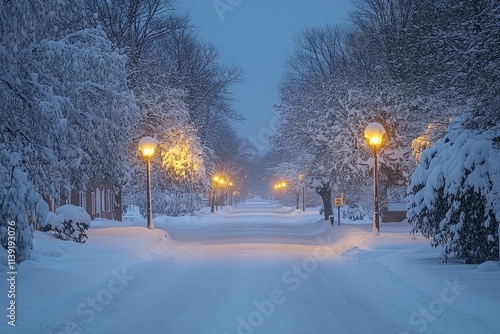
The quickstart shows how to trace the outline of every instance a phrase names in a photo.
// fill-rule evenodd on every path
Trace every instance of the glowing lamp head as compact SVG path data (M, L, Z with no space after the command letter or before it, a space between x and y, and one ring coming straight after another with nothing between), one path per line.
M379 146L381 144L382 140L382 138L380 137L371 137L370 139L369 137L370 143L370 145L375 146Z
M282 187L286 187L286 183L284 181L281 185Z
M147 136L142 138L139 142L138 146L140 151L144 157L149 158L150 158L154 155L156 146L157 146L157 141L153 138L149 136Z
M382 146L384 137L386 132L385 131L384 127L379 123L375 122L369 124L366 128L364 132L364 136L367 141L368 141L369 145L374 147L378 147Z
M219 177L218 176L214 176L213 179L213 181L218 182L219 181Z

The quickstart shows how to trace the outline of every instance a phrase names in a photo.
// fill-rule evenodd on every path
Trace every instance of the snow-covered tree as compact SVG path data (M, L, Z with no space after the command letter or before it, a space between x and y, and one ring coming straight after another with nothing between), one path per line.
M16 200L7 193L2 194L3 208L12 208L2 214L12 213L16 205L19 211L33 210L44 204L42 196L58 199L72 188L84 188L89 179L98 177L112 182L126 177L123 160L136 110L134 99L127 87L124 67L126 59L115 52L110 42L101 29L89 27L83 16L80 2L48 0L43 2L18 0L0 2L0 97L2 101L0 108L0 148L4 157L0 162L2 174L15 176L22 172L27 174L22 183L13 181L13 176L1 178L0 188L15 192L14 185L20 194L30 191ZM38 213L27 211L27 216L36 218L30 224L44 221L43 210ZM35 206L32 200L40 201Z
M234 144L240 142L228 120L242 118L233 109L231 104L232 100L231 86L241 80L241 72L237 67L221 63L217 48L199 37L191 25L189 17L179 11L175 1L169 0L128 0L117 2L93 0L86 2L86 14L89 21L99 23L115 46L128 56L127 73L129 85L136 95L142 112L142 124L134 135L136 139L141 135L150 135L159 139L163 165L166 169L169 181L161 183L162 189L160 193L173 191L189 193L200 190L199 180L207 177L200 177L200 173L210 174L221 163L234 165L226 157L239 157L239 146ZM187 114L183 115L188 121L178 119L171 114L169 119L156 119L153 127L145 127L148 110L152 110L146 100L156 100L151 95L162 96L171 95L174 90L182 93L181 99ZM169 204L173 201L177 196L169 196ZM227 151L232 151L232 155L225 155ZM163 189L167 183L170 190ZM189 166L185 165L187 160L191 161ZM168 209L161 203L162 210ZM161 107L165 110L171 107Z
M48 206L43 200L39 193L34 188L33 183L29 178L26 168L22 165L21 154L3 149L0 152L0 182L1 186L0 191L0 245L6 249L8 248L9 235L15 234L15 258L17 263L30 259L31 253L33 246L33 235L37 222L42 222L47 214L48 210Z
M127 86L125 66L126 58L115 52L102 30L96 29L85 29L66 36L60 40L40 48L40 63L50 72L54 91L61 96L65 96L69 104L65 112L67 139L64 144L76 148L72 155L68 173L68 183L71 188L84 189L90 180L112 186L115 203L120 203L121 189L128 179L127 155L132 138L132 128L138 117L137 109L134 98ZM119 220L121 208L114 207L115 215ZM51 57L43 58L47 52Z
M185 94L182 90L156 85L151 85L137 96L138 105L141 111L141 117L135 130L134 140L135 144L129 151L134 153L131 158L134 174L131 184L127 185L126 201L130 204L138 204L141 208L145 207L145 172L142 159L139 154L136 144L142 136L150 135L154 136L158 142L155 157L152 163L152 181L154 197L153 206L154 212L176 215L195 211L199 208L201 201L201 193L207 185L207 179L205 167L205 159L209 150L203 147L191 122L187 105L185 101ZM176 204L176 199L182 202ZM182 201L186 200L189 204Z
M416 160L418 162L422 153L425 149L429 148L434 145L437 140L443 137L446 132L446 128L443 124L435 123L429 123L426 130L418 137L413 140L411 145L412 149L412 153Z
M402 99L397 90L382 85L375 88L350 75L352 68L345 32L339 28L327 26L319 28L307 30L296 39L297 50L294 55L287 60L288 71L281 87L281 105L277 107L280 118L278 130L272 141L276 148L288 153L303 165L307 175L306 180L322 197L325 210L325 220L331 213L331 191L347 194L346 203L356 206L360 197L355 195L355 190L364 185L373 161L363 137L364 126L374 121L382 123L387 131L387 144L382 153L382 171L389 183L402 183L411 168L408 132L414 131L405 120L405 115L413 106Z
M409 0L355 0L355 10L350 14L353 27L349 41L351 58L353 62L353 75L359 78L366 78L369 85L382 83L384 87L397 87L406 100L418 106L417 110L406 114L406 118L416 123L423 123L419 134L425 130L427 124L437 122L447 122L451 117L468 113L474 116L468 118L469 126L475 127L497 123L500 116L499 107L500 103L498 82L500 75L498 63L498 52L500 41L496 36L500 28L498 18L500 7L496 0L468 0L464 1L446 0L433 1Z
M479 128L486 128L500 122L500 88L498 84L500 77L500 69L498 65L500 41L496 36L500 28L499 20L500 8L498 1L492 0L467 0L463 1L441 0L439 1L423 1L415 15L413 26L407 35L408 45L406 52L409 56L412 77L408 85L411 91L428 94L445 101L449 105L457 106L459 115L466 113L471 115L468 119L468 127Z
M156 61L149 53L150 48L159 39L179 29L185 28L189 21L188 16L184 14L179 14L175 0L125 0L119 1L97 0L85 0L85 6L87 19L95 24L101 25L108 37L116 47L123 51L128 56L127 69L129 84L134 91L148 83L152 73L156 76L162 77L167 74L161 72Z
M500 218L500 149L498 142L500 128L497 126L485 131L464 129L464 124L457 121L451 124L447 134L434 145L423 152L408 189L409 197L407 218L413 227L413 233L421 233L430 240L433 247L442 247L442 254L444 262L451 254L468 263L480 263L487 260L498 260L498 230Z

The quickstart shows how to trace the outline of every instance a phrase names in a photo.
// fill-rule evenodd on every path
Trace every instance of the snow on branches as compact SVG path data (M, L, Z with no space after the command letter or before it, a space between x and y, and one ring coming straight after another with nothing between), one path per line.
M48 211L48 206L42 198L40 194L35 190L32 182L29 178L26 170L22 165L21 154L2 150L0 156L0 245L6 249L8 244L8 222L14 221L15 227L15 246L16 262L20 263L25 260L30 259L33 246L33 235L37 222L43 221Z
M442 246L442 257L445 262L450 255L454 255L468 263L479 263L489 260L498 260L498 229L500 214L500 163L499 126L485 131L464 129L462 124L452 123L447 134L433 146L422 153L420 161L412 176L408 191L408 219L413 227L413 233L421 232L424 236L430 239L433 247Z

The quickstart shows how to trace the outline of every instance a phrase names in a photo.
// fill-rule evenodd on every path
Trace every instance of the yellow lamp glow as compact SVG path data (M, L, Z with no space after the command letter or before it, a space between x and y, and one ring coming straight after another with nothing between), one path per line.
M138 147L139 145L139 150L142 154L143 156L147 158L151 158L154 154L157 143L157 141L151 137L147 136L142 138L139 142Z
M386 133L384 128L380 123L374 122L369 124L366 128L364 132L364 136L365 138L371 146L378 147L382 145L383 143L383 139Z
M370 143L373 146L379 146L381 144L382 140L382 138L380 137L371 137L370 139L369 137Z

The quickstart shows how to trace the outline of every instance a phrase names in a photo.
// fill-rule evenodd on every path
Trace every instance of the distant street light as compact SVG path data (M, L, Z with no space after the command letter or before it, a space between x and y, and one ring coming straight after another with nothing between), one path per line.
M285 190L286 186L287 186L286 182L280 182L274 185L274 189L277 191L278 201L283 201ZM280 200L280 196L281 194L281 198Z
M378 191L378 150L384 146L385 132L386 134L384 127L380 123L374 122L369 124L366 128L364 132L364 136L370 146L372 147L374 156L374 204L373 227L373 235L378 236L380 232L379 221L379 214Z
M222 177L215 175L217 176L213 176L212 180L211 191L211 212L218 210L220 205L221 210L223 208L223 204L224 196L226 196L226 193L224 191L224 186L228 184L232 185L232 183L230 183Z
M218 209L219 203L218 205L217 201L221 202L222 196L222 187L223 187L225 182L226 182L222 177L218 176L214 176L212 179L212 187L211 191L212 195L211 204L211 212L213 212ZM220 187L219 191L217 193L217 187ZM222 210L222 203L220 203L221 208Z
M151 160L154 155L155 150L157 143L157 141L151 137L147 136L141 139L138 144L139 150L142 154L146 161L147 173L147 228L154 229L152 218L152 205L151 182Z

